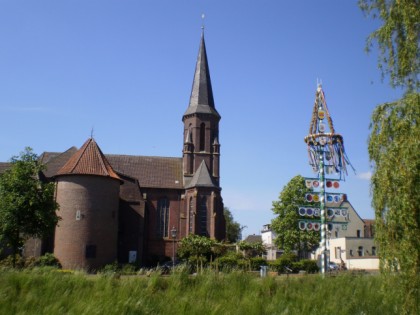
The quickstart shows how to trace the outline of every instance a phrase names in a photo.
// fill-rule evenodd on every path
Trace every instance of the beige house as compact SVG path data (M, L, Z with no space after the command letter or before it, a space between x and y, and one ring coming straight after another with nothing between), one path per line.
M375 270L379 269L379 259L377 255L378 249L373 237L374 232L373 227L373 220L363 220L356 211L346 197L340 206L341 209L329 217L329 221L334 222L329 224L327 236L328 238L327 245L330 261L338 264L345 263L347 269L354 269ZM321 253L319 247L312 258L320 260Z
M265 224L261 232L261 236L263 245L266 247L267 251L265 255L263 256L268 260L275 260L280 257L280 256L283 251L278 249L275 245L274 242L276 235L272 230L270 224Z

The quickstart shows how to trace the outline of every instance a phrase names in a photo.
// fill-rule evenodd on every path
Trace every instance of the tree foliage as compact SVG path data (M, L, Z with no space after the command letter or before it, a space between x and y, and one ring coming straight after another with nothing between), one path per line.
M291 252L292 250L305 251L310 250L319 244L320 238L319 232L313 231L301 231L298 226L299 219L298 210L298 206L305 204L305 194L310 191L306 186L304 178L299 175L291 179L287 185L283 189L279 196L279 200L273 202L273 206L272 211L278 216L272 220L272 229L276 234L277 236L275 240L276 245L287 253Z
M383 76L388 75L390 76L392 86L401 86L413 90L419 87L420 59L420 49L419 45L420 41L420 0L359 0L359 5L366 14L382 20L383 24L368 37L367 42L368 51L374 42L377 42L380 51L379 60L379 67L382 72Z
M211 256L213 247L216 245L216 241L212 239L206 237L193 234L191 234L180 241L179 246L177 251L177 255L182 259L188 260L192 258L196 259L207 259L207 257Z
M54 199L54 184L41 182L38 177L40 172L44 166L38 162L38 157L30 148L26 148L19 156L11 158L11 167L4 172L0 177L0 240L4 245L9 246L15 254L28 238L33 237L43 237L51 234L59 219L56 214L58 206Z
M224 209L224 215L226 223L226 240L230 243L234 243L238 241L241 237L242 228L239 223L235 221L231 212L226 206Z
M255 242L240 241L238 244L239 249L244 252L244 256L247 257L261 256L264 254L266 254L267 250L265 246L262 242L263 241Z
M373 165L372 190L376 221L376 238L380 245L379 250L382 272L399 270L401 274L402 288L401 293L405 298L404 313L416 314L420 313L418 301L420 294L420 282L418 276L420 269L420 97L419 89L420 57L420 2L416 0L359 0L359 4L364 12L380 18L383 24L368 37L368 45L377 40L380 51L379 66L383 75L390 75L392 87L401 86L405 91L405 95L398 101L380 105L373 111L368 150Z
M382 267L383 271L399 269L405 277L407 293L406 297L412 301L407 301L408 305L415 303L416 296L420 295L420 284L416 275L420 274L420 93L412 93L406 95L403 99L393 103L389 103L378 106L375 110L372 117L371 134L369 140L369 154L372 161L374 170L372 180L373 206L375 210L376 224L376 238L379 244Z

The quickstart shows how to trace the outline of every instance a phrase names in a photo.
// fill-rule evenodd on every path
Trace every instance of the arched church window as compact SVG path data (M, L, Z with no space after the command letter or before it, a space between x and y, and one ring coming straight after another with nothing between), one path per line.
M166 198L162 198L158 200L157 209L157 236L160 237L168 237L169 217L169 200Z
M192 196L189 200L189 233L193 233L193 222L194 218L193 207L193 200Z
M207 229L207 199L206 197L202 197L200 201L198 214L199 226L199 234L203 236L208 236Z
M205 151L205 125L203 122L200 126L200 141L199 150L201 151Z

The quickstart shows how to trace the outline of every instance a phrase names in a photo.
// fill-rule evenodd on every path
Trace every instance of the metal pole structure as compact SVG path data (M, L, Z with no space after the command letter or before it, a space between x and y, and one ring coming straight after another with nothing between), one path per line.
M343 137L335 132L333 124L326 102L324 93L319 83L316 93L312 117L308 136L305 137L305 141L308 145L309 161L310 164L318 174L319 182L320 221L321 241L320 245L321 249L321 272L323 276L327 273L329 260L328 253L328 241L327 237L328 229L328 217L327 201L331 203L330 195L326 193L326 183L330 180L325 178L325 173L330 174L333 170L341 177L335 181L343 180L346 173L347 175L346 165L351 165L344 150ZM334 203L338 203L338 200L334 199Z
M327 239L326 235L327 231L327 225L325 203L325 181L324 158L324 147L322 144L319 149L319 168L320 190L320 199L321 233L321 272L324 276L327 272L328 265L327 258Z

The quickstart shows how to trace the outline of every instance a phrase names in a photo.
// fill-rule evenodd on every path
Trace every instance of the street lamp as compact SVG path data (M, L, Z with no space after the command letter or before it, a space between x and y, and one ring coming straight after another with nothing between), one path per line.
M177 230L174 225L171 230L171 236L173 240L173 253L172 257L173 263L173 270L175 266L175 240L177 236Z

